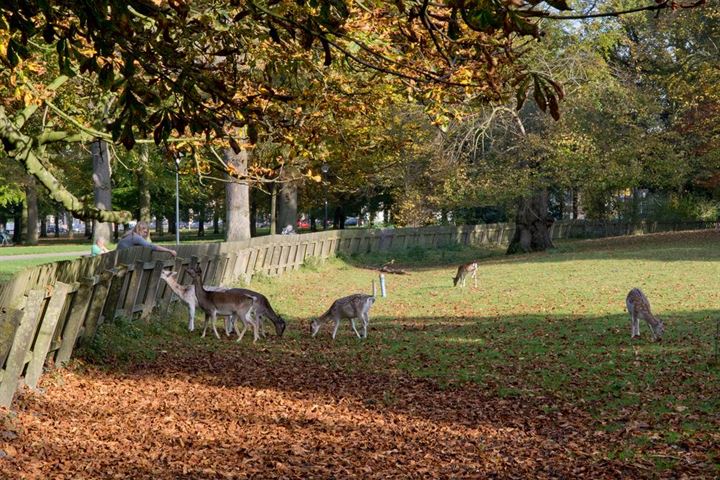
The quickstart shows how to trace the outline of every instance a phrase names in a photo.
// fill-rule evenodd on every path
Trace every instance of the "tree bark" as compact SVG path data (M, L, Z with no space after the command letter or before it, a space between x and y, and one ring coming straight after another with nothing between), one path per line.
M515 222L516 226L514 235L507 249L507 254L524 253L543 251L554 247L550 234L550 228L554 221L549 212L548 191L546 190L537 191L533 196L520 199Z
M258 208L257 201L255 196L251 195L250 208L250 233L251 237L257 236L257 212Z
M163 231L164 217L162 216L156 216L156 229L155 229L157 238L158 237L162 237L164 233Z
M149 158L148 148L146 144L139 145L140 166L137 171L137 175L139 199L139 220L149 222L151 221L151 197L148 178Z
M47 232L47 216L41 216L40 219L40 230L39 234L40 238L46 238L48 237ZM56 232L55 236L57 236L57 225L56 228Z
M71 212L65 212L65 219L68 231L68 238L70 239L74 238L74 232L73 228L74 220L72 215ZM62 213L57 214L62 216Z
M111 188L111 177L110 154L108 146L106 142L100 139L97 139L91 143L91 151L93 162L93 176L94 204L97 209L102 210L111 210L111 199L112 195ZM101 222L95 219L93 233L93 243L102 238L106 243L110 243L112 238L112 226L110 222Z
M283 182L280 186L278 198L277 219L276 229L279 233L290 224L294 230L298 227L296 225L298 205L298 187L296 182L287 179L291 176L291 172L286 170L283 175L285 177Z
M240 181L237 177L226 174L227 181L226 186L225 241L237 241L251 238L249 186L246 181ZM239 177L247 176L247 169L251 154L250 150L244 148L236 154L231 148L226 148L223 153L224 160L228 166L236 172ZM241 137L241 143L246 144L249 140L245 133Z
M26 191L27 219L27 243L30 245L38 245L38 202L36 184L34 179L30 178L26 186L25 193Z
M271 197L270 220L270 235L273 235L279 233L276 228L277 220L277 183L273 182L271 192Z
M198 223L198 237L204 237L205 235L205 220L206 210L204 204L199 208Z

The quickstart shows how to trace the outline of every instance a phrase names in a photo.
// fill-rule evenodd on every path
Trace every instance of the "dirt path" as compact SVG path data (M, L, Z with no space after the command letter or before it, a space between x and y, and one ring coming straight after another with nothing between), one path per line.
M383 478L643 478L655 476L646 466L603 460L609 443L617 440L588 428L589 418L572 410L542 413L536 400L488 398L477 388L439 389L432 383L400 376L392 377L361 373L350 375L310 362L304 355L292 354L279 360L265 350L249 346L221 354L166 350L156 362L122 373L83 368L44 375L44 394L23 393L15 404L16 417L4 415L5 425L0 424L0 448L6 456L0 459L0 478L123 478L172 479L257 478Z
M6 260L18 260L38 258L55 257L63 256L74 257L78 257L90 254L85 251L69 252L60 252L54 253L52 252L48 253L30 254L8 255L0 255L0 262Z

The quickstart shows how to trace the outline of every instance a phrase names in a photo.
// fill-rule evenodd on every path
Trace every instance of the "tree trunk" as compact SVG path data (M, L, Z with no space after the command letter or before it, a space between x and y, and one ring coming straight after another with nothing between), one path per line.
M20 203L14 211L14 222L13 243L18 244L22 243L23 233L23 213L25 210L24 204Z
M344 229L345 225L345 215L343 207L339 205L335 208L333 219L333 229Z
M278 216L276 225L277 231L281 231L289 225L295 230L297 217L298 203L298 187L296 182L287 179L292 175L290 171L284 172L285 181L281 183L278 197L277 216Z
M164 217L162 216L156 216L156 229L155 229L157 238L158 237L162 237L164 233L163 231L164 225Z
M147 144L142 144L139 146L140 166L137 172L137 176L139 199L139 220L147 222L151 222L151 197L148 180L149 156Z
M225 241L237 241L251 238L250 215L250 208L249 187L246 182L240 183L238 179L226 174L226 178L230 181L226 185ZM236 171L238 175L243 176L247 174L247 168L251 153L250 150L243 148L240 152L236 153L230 148L226 148L223 153L224 160L228 166ZM249 140L246 135L241 135L241 143L245 144Z
M205 228L204 224L205 222L206 210L204 205L205 204L201 205L199 209L198 222L198 237L204 237L205 235Z
M219 224L219 219L220 217L218 209L216 208L213 213L213 232L214 234L218 234L220 233Z
M71 212L65 212L64 214L67 227L68 231L68 238L70 239L74 238L74 230L73 228L74 224L74 220ZM62 215L64 213L59 212L58 215Z
M578 218L578 193L576 189L572 189L572 216L573 220L577 220Z
M169 225L168 226L168 232L173 235L175 235L177 227L176 223L176 219L175 215L170 215L168 218Z
M251 237L257 236L257 225L256 227L257 219L257 212L258 208L257 201L255 195L251 195L250 208L250 233Z
M39 234L40 238L47 238L47 216L42 215L40 219L40 230ZM57 224L56 227L56 235L54 236L57 236Z
M38 245L38 203L36 185L35 180L31 178L28 182L25 190L26 194L27 216L27 243L30 245Z
M111 210L111 198L112 196L110 154L107 142L97 139L91 143L91 151L93 162L93 179L95 207L104 210ZM110 222L100 222L95 219L93 231L93 241L95 242L100 238L104 239L106 243L110 243L112 236L112 227Z
M544 251L549 248L554 248L550 234L550 228L554 221L549 213L548 204L549 206L547 190L542 190L537 192L531 197L521 199L519 205L515 223L516 225L514 236L509 245L506 254L525 253L540 251Z
M270 235L273 235L279 233L276 228L277 220L277 185L274 181L272 185L271 196L270 223Z

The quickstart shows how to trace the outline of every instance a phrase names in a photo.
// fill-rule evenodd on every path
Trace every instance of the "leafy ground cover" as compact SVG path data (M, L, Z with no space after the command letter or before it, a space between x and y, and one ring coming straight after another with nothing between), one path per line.
M473 249L413 250L400 254L350 257L308 267L280 278L255 277L252 287L265 293L290 323L285 337L253 344L184 333L185 312L180 308L149 323L123 321L104 327L71 368L44 376L44 394L22 393L13 414L4 414L0 449L8 455L0 461L0 471L12 478L112 478L710 478L720 476L720 370L713 352L720 300L718 270L720 233L700 232L561 243L548 254L504 257L498 251ZM309 320L326 310L334 298L354 292L369 292L378 266L390 260L409 275L386 275L389 297L378 299L372 311L369 339L359 342L346 323L334 343L326 326L316 339L309 338ZM634 285L643 289L667 327L664 342L652 344L644 324L641 340L632 340L623 298ZM479 288L451 288L455 264L480 256Z

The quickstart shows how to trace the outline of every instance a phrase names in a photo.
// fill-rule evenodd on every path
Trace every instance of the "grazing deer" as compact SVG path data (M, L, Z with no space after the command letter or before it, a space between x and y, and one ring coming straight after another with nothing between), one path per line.
M641 290L637 288L633 288L628 294L626 298L626 305L631 318L631 338L635 338L640 336L640 329L639 318L645 319L652 333L653 339L657 341L661 340L664 333L664 325L662 321L651 313L650 303L647 298Z
M459 266L457 270L456 276L453 278L454 286L456 286L461 282L461 287L465 287L465 281L467 276L470 275L473 279L475 288L477 288L477 273L478 265L477 261L473 261Z
M194 331L194 321L197 304L197 298L195 292L195 287L193 284L187 285L182 285L176 280L177 272L163 270L161 273L161 279L165 281L174 293L188 306L189 312L189 320L188 329L190 332ZM208 290L213 291L223 291L227 289L221 287L204 287ZM232 317L226 321L226 331L228 334L227 329L228 325L234 324Z
M255 303L253 313L255 319L260 329L260 335L264 337L263 319L268 319L274 324L277 336L280 337L282 336L286 327L286 322L274 311L267 298L263 294L247 289L237 288L236 290L255 298ZM231 319L230 325L226 324L226 333L229 334L229 330L234 324L235 319Z
M241 333L236 323L234 327L238 337L237 342L241 341L249 325L253 327L254 339L253 344L258 340L258 325L252 318L252 312L255 301L255 297L245 294L239 289L229 289L221 291L215 291L204 289L202 282L202 271L200 266L186 270L193 280L198 304L205 313L205 322L202 337L205 336L209 321L211 323L215 336L219 338L215 323L217 315L233 316L242 320L245 327Z
M369 310L375 300L375 295L359 294L354 294L336 300L326 312L318 318L311 321L311 331L312 337L316 336L322 324L334 321L335 325L332 335L333 340L335 339L341 320L346 318L350 320L352 327L358 338L367 338L367 330L369 322ZM361 336L356 327L355 322L356 317L363 321L363 335Z

